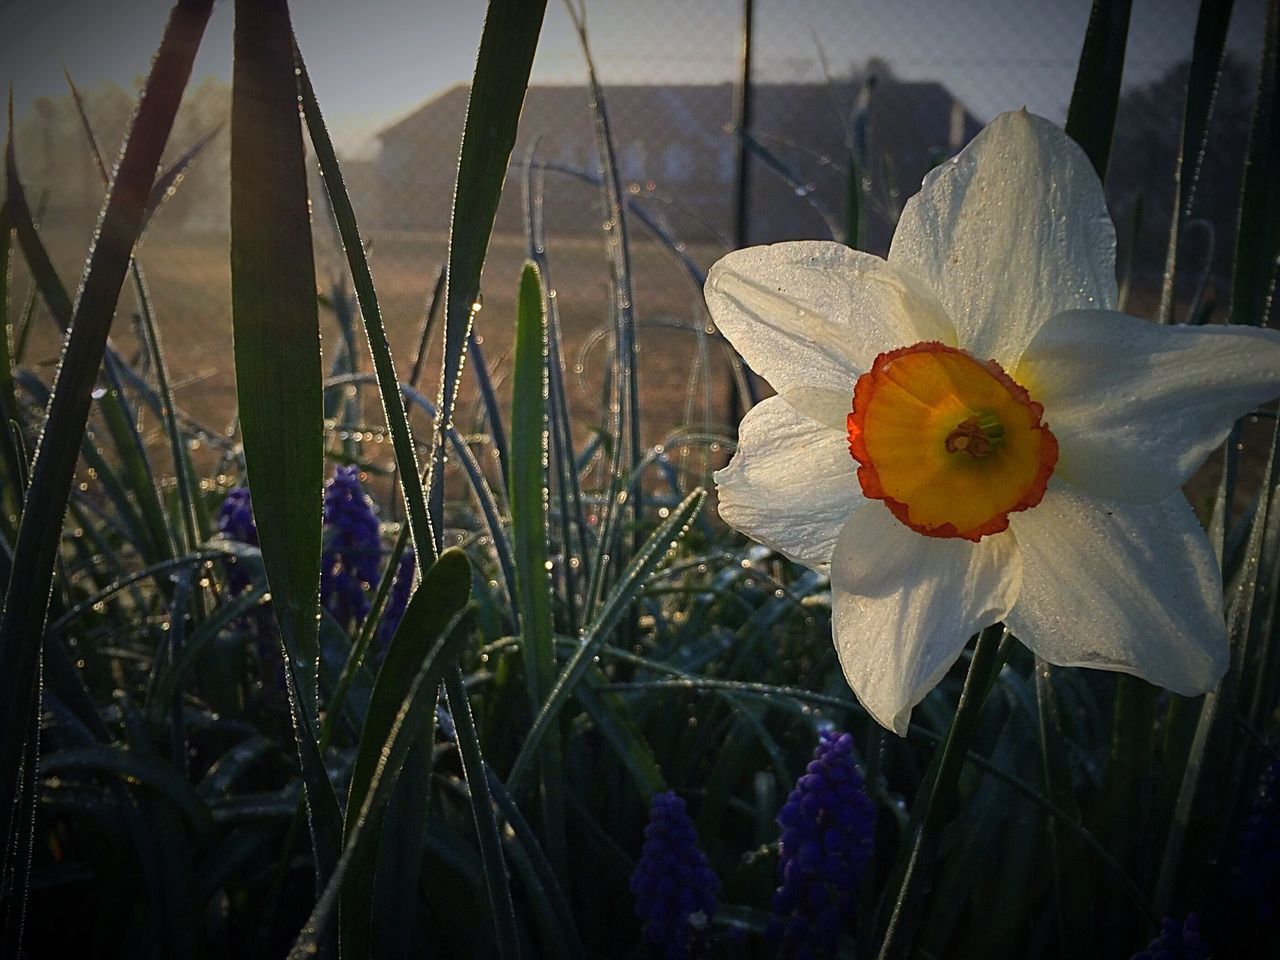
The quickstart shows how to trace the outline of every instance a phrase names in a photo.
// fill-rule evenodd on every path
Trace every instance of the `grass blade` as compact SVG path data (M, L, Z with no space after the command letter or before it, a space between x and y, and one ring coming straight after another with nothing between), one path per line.
M430 656L437 653L448 629L469 601L471 569L464 553L449 549L430 567L408 604L400 626L395 632L376 680L352 769L344 826L344 844L349 847L358 829L375 838L379 832L381 808L374 808L366 814L366 803L385 758L403 707L417 690L421 696L435 691L438 681L427 688L419 688L419 672L432 662ZM371 930L370 891L377 853L377 844L366 840L352 856L340 901L341 952L344 957L364 957L369 949ZM412 710L413 723L405 731L405 741L431 727L433 713L426 695ZM399 773L398 765L383 777L383 789L389 791ZM448 649L459 649L466 633L455 639Z
M950 728L923 783L915 804L923 806L918 824L908 833L898 857L907 856L905 867L897 881L892 910L877 956L878 960L893 960L910 956L920 917L928 892L937 854L937 835L955 811L957 779L980 713L994 679L1001 669L1008 645L1002 641L1003 628L998 624L980 632Z
M526 889L550 942L546 945L547 955L573 960L583 960L585 954L576 929L572 913L557 879L522 814L492 770L486 767L488 785L497 808L506 820L512 834L508 847L514 851L513 862L524 878Z
M236 376L243 445L263 561L282 638L294 728L304 780L319 882L331 875L340 847L341 830L338 806L315 741L318 655L317 613L320 569L323 466L322 378L316 284L305 167L289 15L284 0L236 0L231 131L231 240L232 302Z
M599 668L593 668L584 675L584 682L576 689L576 696L602 738L612 747L619 760L630 775L640 796L647 801L653 794L666 789L661 767L653 750L641 731L639 722L629 709L629 705L619 696L605 689L608 682Z
M178 769L158 757L136 748L127 749L103 745L63 749L41 757L40 770L42 774L109 774L148 786L173 803L200 836L212 836L213 821L205 801Z
M579 646L561 671L554 686L534 721L507 778L507 789L518 796L520 783L539 747L541 740L580 680L592 663L592 659L644 585L648 577L663 559L675 541L684 534L701 508L706 496L706 492L699 487L687 497L655 530L632 559L601 606L599 612L588 628Z
M490 0L469 97L451 219L445 301L444 353L439 408L437 451L442 451L444 430L452 424L456 393L465 358L466 346L480 292L480 277L511 153L546 6L546 0ZM441 483L437 463L433 464L433 483Z
M18 174L14 144L12 102L10 97L9 110L9 133L6 145L6 207L20 247L34 282L34 287L44 299L53 318L59 329L65 331L71 322L74 308L65 286L60 280L44 245L35 228L35 221ZM24 351L17 349L15 356L19 362ZM19 337L19 347L24 337Z
M530 262L523 270L518 295L513 368L512 427L509 489L521 647L531 716L538 713L556 679L550 580L546 559L550 554L547 538L549 429L547 403L547 320L543 288L537 267ZM563 878L567 864L561 747L557 737L548 738L539 751L543 828L549 858Z
M484 518L487 529L490 535L508 596L516 598L514 563L509 542L496 501L485 477L483 470L473 451L456 427L449 427L446 432L446 438L454 450L457 460L467 475L470 487ZM437 409L418 392L405 385L401 388L405 398L426 412L434 420L438 415Z
M295 57L299 73L298 86L311 143L316 153L329 201L347 257L372 358L387 425L392 438L396 464L419 567L436 553L435 542L414 444L401 394L372 276L351 203L342 176L339 164L301 54L295 44Z
M465 128L451 235L446 300L446 352L441 407L448 413L436 418L440 436L433 468L435 498L423 497L403 403L381 324L374 288L336 160L304 69L300 86L309 128L353 274L393 442L419 563L437 553L437 526L433 527L430 507L443 493L440 477L444 440L449 426L483 261L510 152L546 1L524 4L507 0L493 0L486 23ZM470 775L483 776L483 761L458 668L449 675L453 693L449 702L458 726L459 742L473 799L473 810L483 850L498 839L484 783L474 784ZM507 957L515 949L514 918L508 881L499 852L484 857L487 884L498 920L502 953ZM449 304L463 303L463 317ZM303 937L316 934L310 923Z
M563 568L563 604L569 633L576 635L579 627L578 568L588 555L585 514L579 477L575 462L571 416L565 389L565 369L562 354L558 299L550 294L553 290L547 255L542 215L542 167L535 181L533 166L526 161L524 179L525 225L528 258L537 266L543 283L547 321L547 401L551 431L548 454L555 482L560 544L567 561Z
M1185 864L1208 862L1211 851L1219 847L1232 819L1222 813L1231 806L1233 777L1239 777L1242 751L1237 749L1237 712L1243 712L1246 665L1255 669L1257 654L1253 641L1265 646L1267 639L1253 636L1254 607L1259 595L1261 567L1271 494L1280 462L1280 421L1276 422L1261 485L1262 497L1250 523L1244 565L1230 590L1227 606L1227 623L1230 657L1228 670L1216 689L1204 697L1182 774L1182 778L1165 842L1156 889L1156 905L1164 911L1179 893L1179 884L1187 884L1192 872L1181 869ZM1197 895L1207 894L1204 877L1199 877Z
M118 453L132 476L139 507L146 519L146 537L135 540L135 547L152 562L162 553L172 556L169 533L159 506L159 497L145 452L145 448L134 421L126 412L122 379L124 365L107 339L103 359L105 379L109 389L99 396L99 405L110 427ZM12 136L7 151L7 189L9 205L15 217L16 232L37 289L44 300L54 321L64 335L71 323L73 307L65 286L55 270L46 248L36 229L14 161ZM146 224L144 219L137 235Z
M1276 262L1280 249L1280 49L1280 1L1270 0L1267 7L1258 91L1252 120L1242 193L1233 275L1231 319L1233 323L1265 324L1275 278Z
M599 548L589 587L587 609L593 612L606 591L609 575L620 567L614 544L630 516L633 528L632 553L639 548L638 520L642 511L642 491L637 471L641 459L636 330L629 232L609 118L588 40L584 9L576 12L567 4L587 67L590 100L603 200L606 211L606 243L613 297L611 309L613 319L612 368L609 381L616 392L609 405L615 410L613 422L613 446L608 481L611 487L602 518ZM624 491L621 486L627 476L633 478Z
M1101 180L1105 180L1117 109L1128 33L1132 0L1093 0L1066 123L1066 132L1084 149Z
M441 633L437 635L396 709L386 740L369 775L361 804L352 821L354 830L346 837L343 852L289 954L290 960L312 960L319 953L323 938L339 902L348 871L358 859L363 845L376 839L368 827L378 816L389 799L399 771L425 718L423 705L429 706L442 678L456 659L469 634L459 626L462 614L452 618ZM420 628L431 614L427 597L420 589L410 600L397 635L412 636L423 632ZM446 562L447 569L457 562L451 559ZM415 605L413 600L419 596L423 598Z
M0 200L0 457L3 457L5 485L0 488L0 528L8 539L16 532L16 520L21 508L24 491L21 481L24 466L10 424L17 421L17 402L14 382L9 317L9 283L13 233L7 202ZM6 581L0 579L0 589Z
M1172 323L1174 319L1174 284L1177 274L1178 245L1186 222L1189 218L1202 163L1208 147L1209 128L1226 50L1226 36L1235 0L1201 0L1189 70L1179 149L1180 153L1175 171L1175 204L1168 243L1158 318L1161 323Z
M1151 767L1155 744L1157 688L1135 677L1120 675L1116 679L1110 741L1100 800L1094 818L1096 833L1128 871L1137 875L1136 866L1143 862L1150 836L1152 785ZM1103 929L1122 930L1128 926L1134 936L1139 932L1128 913L1105 899L1099 906L1104 920Z
M501 837L495 815L485 766L461 670L455 665L446 675L445 681L450 713L453 718L457 743L468 788L474 823L480 848L500 960L515 960L520 956L519 937L509 877L501 849Z
M149 223L151 218L161 206L174 195L177 187L182 181L186 173L201 152L222 131L222 124L218 124L198 139L176 160L159 175L148 200L144 224Z
M1097 952L1096 931L1092 924L1096 907L1087 876L1081 867L1076 849L1060 832L1054 818L1046 818L1053 867L1054 894L1056 902L1059 952L1065 956L1086 956ZM1057 695L1053 683L1053 666L1037 658L1035 665L1035 683L1042 767L1047 793L1051 800L1078 821L1079 811L1072 791L1071 772L1066 750L1067 742L1063 732Z
M489 372L481 340L472 329L468 339L468 351L472 359L472 366L493 450L497 457L501 492L504 496L510 497L506 488L511 474L509 445L492 379Z
M41 643L51 590L53 570L79 448L87 420L92 391L125 274L142 225L146 201L212 6L212 0L181 0L171 13L106 204L74 309L72 330L65 344L33 466L0 627L0 658L9 679L0 689L0 822L10 823L24 742L36 704ZM9 163L10 184L17 174ZM7 152L12 160L12 138Z
M1262 499L1250 525L1245 567L1228 606L1228 632L1231 654L1229 670L1217 689L1205 697L1188 754L1162 857L1156 891L1156 905L1164 909L1176 895L1183 864L1191 861L1219 836L1224 824L1221 799L1231 779L1227 769L1244 664L1256 655L1249 642L1270 493L1276 468L1276 443L1280 433L1273 433L1270 455L1261 486ZM1280 237L1280 190L1274 182L1280 163L1280 42L1280 0L1270 0L1267 9L1259 87L1252 121L1242 197L1233 284L1232 321L1242 323L1263 323L1266 318Z
M187 675L192 671L208 644L215 640L222 630L239 619L251 613L262 601L267 589L260 585L248 590L220 608L201 624L183 644L175 656L165 665L159 674L148 701L145 706L152 721L158 723L163 711L175 703Z
M192 477L188 453L179 430L166 362L160 344L151 301L140 265L136 258L131 262L130 270L138 303L144 341L155 369L160 413L170 445L182 515L182 528L185 538L178 546L185 550L192 549L199 541L196 504L198 493ZM144 229L157 208L171 195L196 157L221 129L221 124L195 143L173 164L159 176L151 191L144 217ZM64 74L93 159L105 187L109 186L109 176L98 141L84 107L80 92L64 67Z

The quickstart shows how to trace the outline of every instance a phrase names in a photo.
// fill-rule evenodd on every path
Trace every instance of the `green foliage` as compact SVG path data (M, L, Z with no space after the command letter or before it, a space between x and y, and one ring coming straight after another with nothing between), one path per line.
M318 882L323 885L334 869L340 833L337 800L325 772L314 729L319 709L317 678L319 655L317 603L321 550L321 492L324 467L318 308L302 137L294 77L292 31L285 2L242 2L236 6L235 63L232 109L232 180L231 239L232 295L237 389L247 477L253 493L262 556L280 634L293 723L304 777Z
M653 794L671 788L686 799L722 892L708 940L711 956L773 957L765 931L777 872L778 812L826 724L854 733L880 821L846 956L1000 958L1129 955L1154 934L1160 915L1198 911L1222 956L1238 955L1264 930L1231 899L1231 862L1255 777L1280 744L1280 660L1275 599L1280 588L1280 487L1275 438L1243 451L1262 478L1246 484L1228 470L1219 516L1233 665L1220 691L1195 701L1160 694L1135 679L1047 667L993 629L922 704L907 738L886 737L853 700L831 649L829 580L730 534L705 507L709 472L674 451L703 446L707 467L733 443L703 422L642 448L635 335L645 321L631 286L627 218L646 226L696 284L699 267L664 228L621 193L612 158L605 90L592 84L602 207L608 211L612 307L599 321L610 373L599 423L572 419L553 274L558 250L541 235L538 174L527 165L528 255L513 316L472 310L545 5L494 1L486 24L461 154L445 303L443 378L433 404L392 358L371 264L284 3L238 2L230 167L222 171L215 121L170 129L209 4L178 4L118 174L108 189L103 226L76 302L45 252L18 165L25 130L10 141L0 242L0 571L9 586L0 634L0 752L6 836L0 879L8 951L42 955L239 956L640 956L628 885ZM134 242L159 197L228 187L232 203L235 346L241 432L207 475L190 462L191 427L176 406ZM357 463L380 506L386 556L368 620L347 629L320 606L321 481L330 463ZM1272 30L1251 130L1240 258L1235 262L1238 306L1261 322L1272 284L1277 84ZM1109 151L1123 44L1102 27L1127 17L1128 4L1099 3L1072 102L1072 129L1101 169ZM6 263L13 251L59 328L74 327L53 388L25 365ZM350 272L318 297L305 162L310 141ZM1196 141L1219 134L1205 102L1222 60L1210 29L1185 87L1156 94ZM109 347L105 337L128 270L139 294L145 370ZM52 111L99 155L124 107L73 94L69 112ZM229 478L252 486L258 544L212 533ZM514 325L509 409L473 328L488 322ZM376 388L394 454L394 471L358 439L368 388ZM393 570L412 541L421 575L406 607L393 611ZM342 340L327 381L321 368L321 306L333 313ZM1167 146L1184 173L1173 230L1186 217L1196 162ZM475 389L484 426L461 430L459 396ZM1219 188L1212 148L1200 169L1200 198ZM140 411L160 417L163 444L143 443ZM432 423L414 436L410 411Z
M44 630L62 526L76 464L77 444L65 442L85 431L94 381L118 296L143 220L147 195L212 4L192 1L176 7L149 77L149 93L135 117L129 140L109 195L74 310L65 312L74 329L66 341L57 379L42 426L42 437L54 439L38 446L16 539L0 631L0 657L11 679L0 693L0 820L18 844L6 842L3 881L6 886L6 945L16 950L20 943L27 868L23 861L7 862L14 855L24 859L32 797L32 780L38 750L34 735ZM6 151L7 185L18 182L11 136ZM10 191L8 207L16 211L15 191Z

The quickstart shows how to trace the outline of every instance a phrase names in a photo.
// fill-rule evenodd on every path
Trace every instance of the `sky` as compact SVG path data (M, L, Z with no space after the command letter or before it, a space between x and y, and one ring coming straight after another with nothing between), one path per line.
M1064 116L1091 3L1085 0L755 0L755 74L760 80L822 81L824 59L835 74L878 56L903 78L941 80L980 120L1022 106L1060 121ZM321 104L340 148L356 154L373 150L372 134L440 91L469 78L484 17L484 0L293 0L293 22ZM82 88L112 81L128 88L145 73L171 3L161 0L0 0L0 80L11 81L20 117L38 96L64 96L63 63ZM604 83L724 82L737 76L743 0L587 0L587 25L598 70ZM1125 85L1148 83L1191 52L1197 0L1134 0ZM584 58L561 1L551 0L534 68L534 83L580 83L584 77ZM195 66L194 78L231 78L232 1L218 0ZM1238 55L1256 61L1262 37L1263 0L1236 0L1229 45Z

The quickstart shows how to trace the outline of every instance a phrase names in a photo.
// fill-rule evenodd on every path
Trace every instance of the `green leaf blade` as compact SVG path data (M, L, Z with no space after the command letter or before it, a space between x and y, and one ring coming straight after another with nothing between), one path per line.
M1066 132L1085 150L1100 179L1105 179L1118 105L1131 10L1132 0L1094 0L1089 19L1066 123Z
M546 7L546 0L492 0L488 9L469 98L451 220L445 303L445 346L441 392L441 429L449 426L479 292L481 274L529 80L534 55Z
M388 797L400 767L387 764L399 742L393 740L397 725L410 718L402 748L406 754L412 736L426 735L434 727L429 712L423 708L427 694L435 694L447 662L454 660L465 639L465 631L448 632L470 597L471 567L462 551L450 548L430 567L409 601L400 624L391 641L374 685L351 776L344 825L345 844L350 849L358 832L376 837L380 826L382 806L371 808L367 801L380 775L386 779L383 790ZM369 896L377 857L377 844L366 838L351 856L340 900L340 924L343 956L365 957L370 947L372 914ZM423 686L419 675L426 671L427 685ZM407 707L415 696L423 702ZM391 775L379 773L385 765Z
M30 717L34 715L43 634L52 585L53 570L82 436L88 417L91 395L119 295L143 221L146 201L212 7L212 0L184 0L175 7L167 25L110 192L73 312L72 332L66 341L31 475L0 627L0 655L8 680L0 688L0 821L9 824ZM7 149L9 187L17 180L11 138ZM10 195L10 213L20 219Z
M317 747L314 728L317 705L318 605L321 546L323 463L322 376L314 259L289 14L284 0L237 0L236 9L231 130L231 268L235 367L243 444L264 566L284 646L293 720L303 772L319 877L328 877L337 861L341 832L338 806Z
M507 789L518 794L519 786L549 727L591 665L593 658L675 540L683 535L700 510L706 498L703 488L696 488L655 530L636 553L613 586L574 654L561 670L553 687L536 717L507 779Z
M1280 2L1271 0L1267 7L1259 83L1250 133L1240 211L1232 287L1232 322L1260 325L1266 323L1275 282L1277 257L1280 253L1280 164L1280 38Z
M518 295L514 355L510 473L508 480L511 503L513 551L525 675L531 716L536 716L554 684L555 659L547 537L549 447L546 298L537 266L529 262L523 269ZM539 752L543 830L549 857L561 876L565 876L567 862L562 752L558 737L548 737Z

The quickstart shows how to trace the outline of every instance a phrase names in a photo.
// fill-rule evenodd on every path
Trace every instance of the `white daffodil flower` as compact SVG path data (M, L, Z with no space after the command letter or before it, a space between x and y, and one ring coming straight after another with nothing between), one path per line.
M1181 487L1241 415L1280 393L1280 333L1249 327L1163 327L1117 312L1114 230L1097 176L1082 150L1052 123L1022 111L995 118L957 157L930 173L902 213L887 261L831 242L787 243L732 252L710 270L704 292L718 328L779 394L753 407L740 424L738 452L717 477L720 515L738 530L799 562L831 573L834 641L847 679L862 705L884 726L905 735L912 708L938 683L975 631L1002 620L1035 653L1053 664L1125 671L1186 696L1211 691L1228 665L1220 570Z

